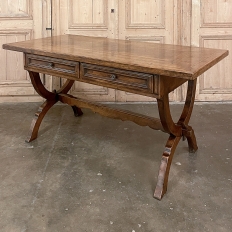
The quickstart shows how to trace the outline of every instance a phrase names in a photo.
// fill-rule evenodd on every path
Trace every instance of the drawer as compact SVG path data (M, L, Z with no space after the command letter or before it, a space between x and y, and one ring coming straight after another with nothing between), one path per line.
M151 74L137 72L125 70L112 68L84 63L80 63L80 80L86 82L93 84L104 86L111 88L137 93L146 93L150 94L154 93L154 76Z
M77 78L79 77L79 63L77 62L70 61L66 60L53 58L49 57L41 56L36 55L26 54L25 64L25 68L26 70L39 72L51 75L57 75L65 77L69 76Z

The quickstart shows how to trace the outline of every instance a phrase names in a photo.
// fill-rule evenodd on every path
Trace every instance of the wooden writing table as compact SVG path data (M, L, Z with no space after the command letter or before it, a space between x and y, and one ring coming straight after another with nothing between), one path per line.
M39 95L47 100L41 105L36 113L31 125L30 135L27 141L29 142L37 138L39 127L46 113L56 102L60 101L72 106L75 116L79 116L83 114L80 108L88 108L104 116L119 119L132 121L141 126L148 126L153 129L160 130L169 134L169 136L162 157L156 188L154 193L154 197L160 200L167 190L167 186L170 167L175 150L181 138L187 138L190 153L194 152L198 149L196 139L192 127L188 125L191 115L194 103L197 77L228 55L228 51L193 47L147 43L92 37L69 35L63 35L50 38L46 38L8 44L3 45L4 49L24 52L25 64L24 68L29 72L32 84ZM71 95L67 94L75 81L79 81L129 92L141 95L152 97L157 99L160 119L154 118L124 110L117 110L104 105L75 97ZM174 123L171 116L169 105L169 99L168 94L186 82L188 82L188 87L185 104L178 122ZM64 85L58 90L51 92L45 88L40 79L39 73L49 74L67 79Z

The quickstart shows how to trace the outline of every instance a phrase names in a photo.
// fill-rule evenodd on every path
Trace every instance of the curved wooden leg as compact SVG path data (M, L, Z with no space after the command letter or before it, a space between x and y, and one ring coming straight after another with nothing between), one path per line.
M71 80L67 81L66 81L64 85L57 91L57 94L62 94L62 93L66 94L71 88L75 81ZM81 109L82 108L80 108L76 106L72 106L72 107L74 114L75 117L79 117L79 116L83 115L83 113Z
M40 78L39 73L29 71L29 73L33 87L40 96L46 99L46 101L40 106L33 119L31 125L29 135L27 140L26 138L26 142L30 142L35 139L37 138L39 128L44 117L48 111L58 100L58 94L66 94L71 88L74 82L73 80L67 80L61 88L57 91L51 92L46 89L42 83ZM78 108L76 112L80 113L81 109Z
M170 111L168 94L163 96L161 99L157 99L159 112L160 116L161 122L165 131L171 135L168 140L164 151L162 156L160 168L158 178L158 180L154 194L154 198L161 200L164 194L166 193L167 189L169 173L172 160L175 150L180 140L181 136L187 139L190 152L194 152L198 149L195 135L192 127L188 125L191 115L194 103L196 86L196 80L188 81L188 89L185 104L181 115L179 119L177 125L173 122Z
M174 123L171 116L169 102L168 94L159 99L157 99L159 112L160 116L161 122L165 131L170 134L169 138L166 144L165 149L162 156L161 163L159 171L158 180L154 194L154 197L159 200L161 200L163 196L166 192L167 191L168 179L171 164L174 153L182 135L182 130L181 126Z
M197 80L191 80L193 81L188 81L188 87L185 104L183 110L183 111L177 124L181 126L182 128L182 135L187 138L189 148L189 152L193 153L197 151L198 148L196 139L194 131L191 126L188 125L192 112L194 104L196 88L196 84Z
M181 137L177 137L171 134L168 140L164 151L162 156L161 163L159 171L157 184L156 187L154 194L154 198L161 200L164 194L166 193L167 189L168 180L170 168L173 156L176 148L179 142Z
M190 153L195 153L198 149L197 143L194 131L191 126L187 126L189 127L185 130L184 128L183 131L183 136L187 138L189 150Z
M75 117L79 117L79 116L83 115L83 114L82 110L78 107L76 106L72 106L72 107L74 114Z
M50 101L46 100L39 108L37 112L36 112L31 124L29 134L27 139L26 140L28 143L36 139L37 137L39 128L42 121L44 117L48 111L57 101Z

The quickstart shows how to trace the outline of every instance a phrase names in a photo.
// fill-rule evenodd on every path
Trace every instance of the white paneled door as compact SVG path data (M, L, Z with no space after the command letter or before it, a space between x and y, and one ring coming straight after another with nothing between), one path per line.
M50 22L49 11L49 2L40 0L22 0L18 1L8 0L0 0L0 46L5 43L27 40L46 36L50 36L46 29ZM0 102L14 101L36 101L41 100L35 92L26 73L23 68L23 55L21 53L0 49ZM51 84L46 83L47 87Z
M191 45L196 46L212 48L216 48L225 49L229 50L230 55L220 62L215 66L205 73L199 79L197 89L197 94L196 98L200 101L213 101L232 100L232 0L193 0L192 3L192 12Z

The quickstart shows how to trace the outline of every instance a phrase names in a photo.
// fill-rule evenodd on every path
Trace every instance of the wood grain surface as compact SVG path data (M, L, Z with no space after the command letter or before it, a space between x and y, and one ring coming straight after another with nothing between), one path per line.
M46 38L6 44L3 45L4 50L5 49L40 55L47 56L75 61L107 66L117 68L154 74L165 75L172 77L178 77L190 80L194 79L228 55L228 51L226 50L213 49L185 46L141 42L125 40L120 40L96 37L71 35L63 35Z

